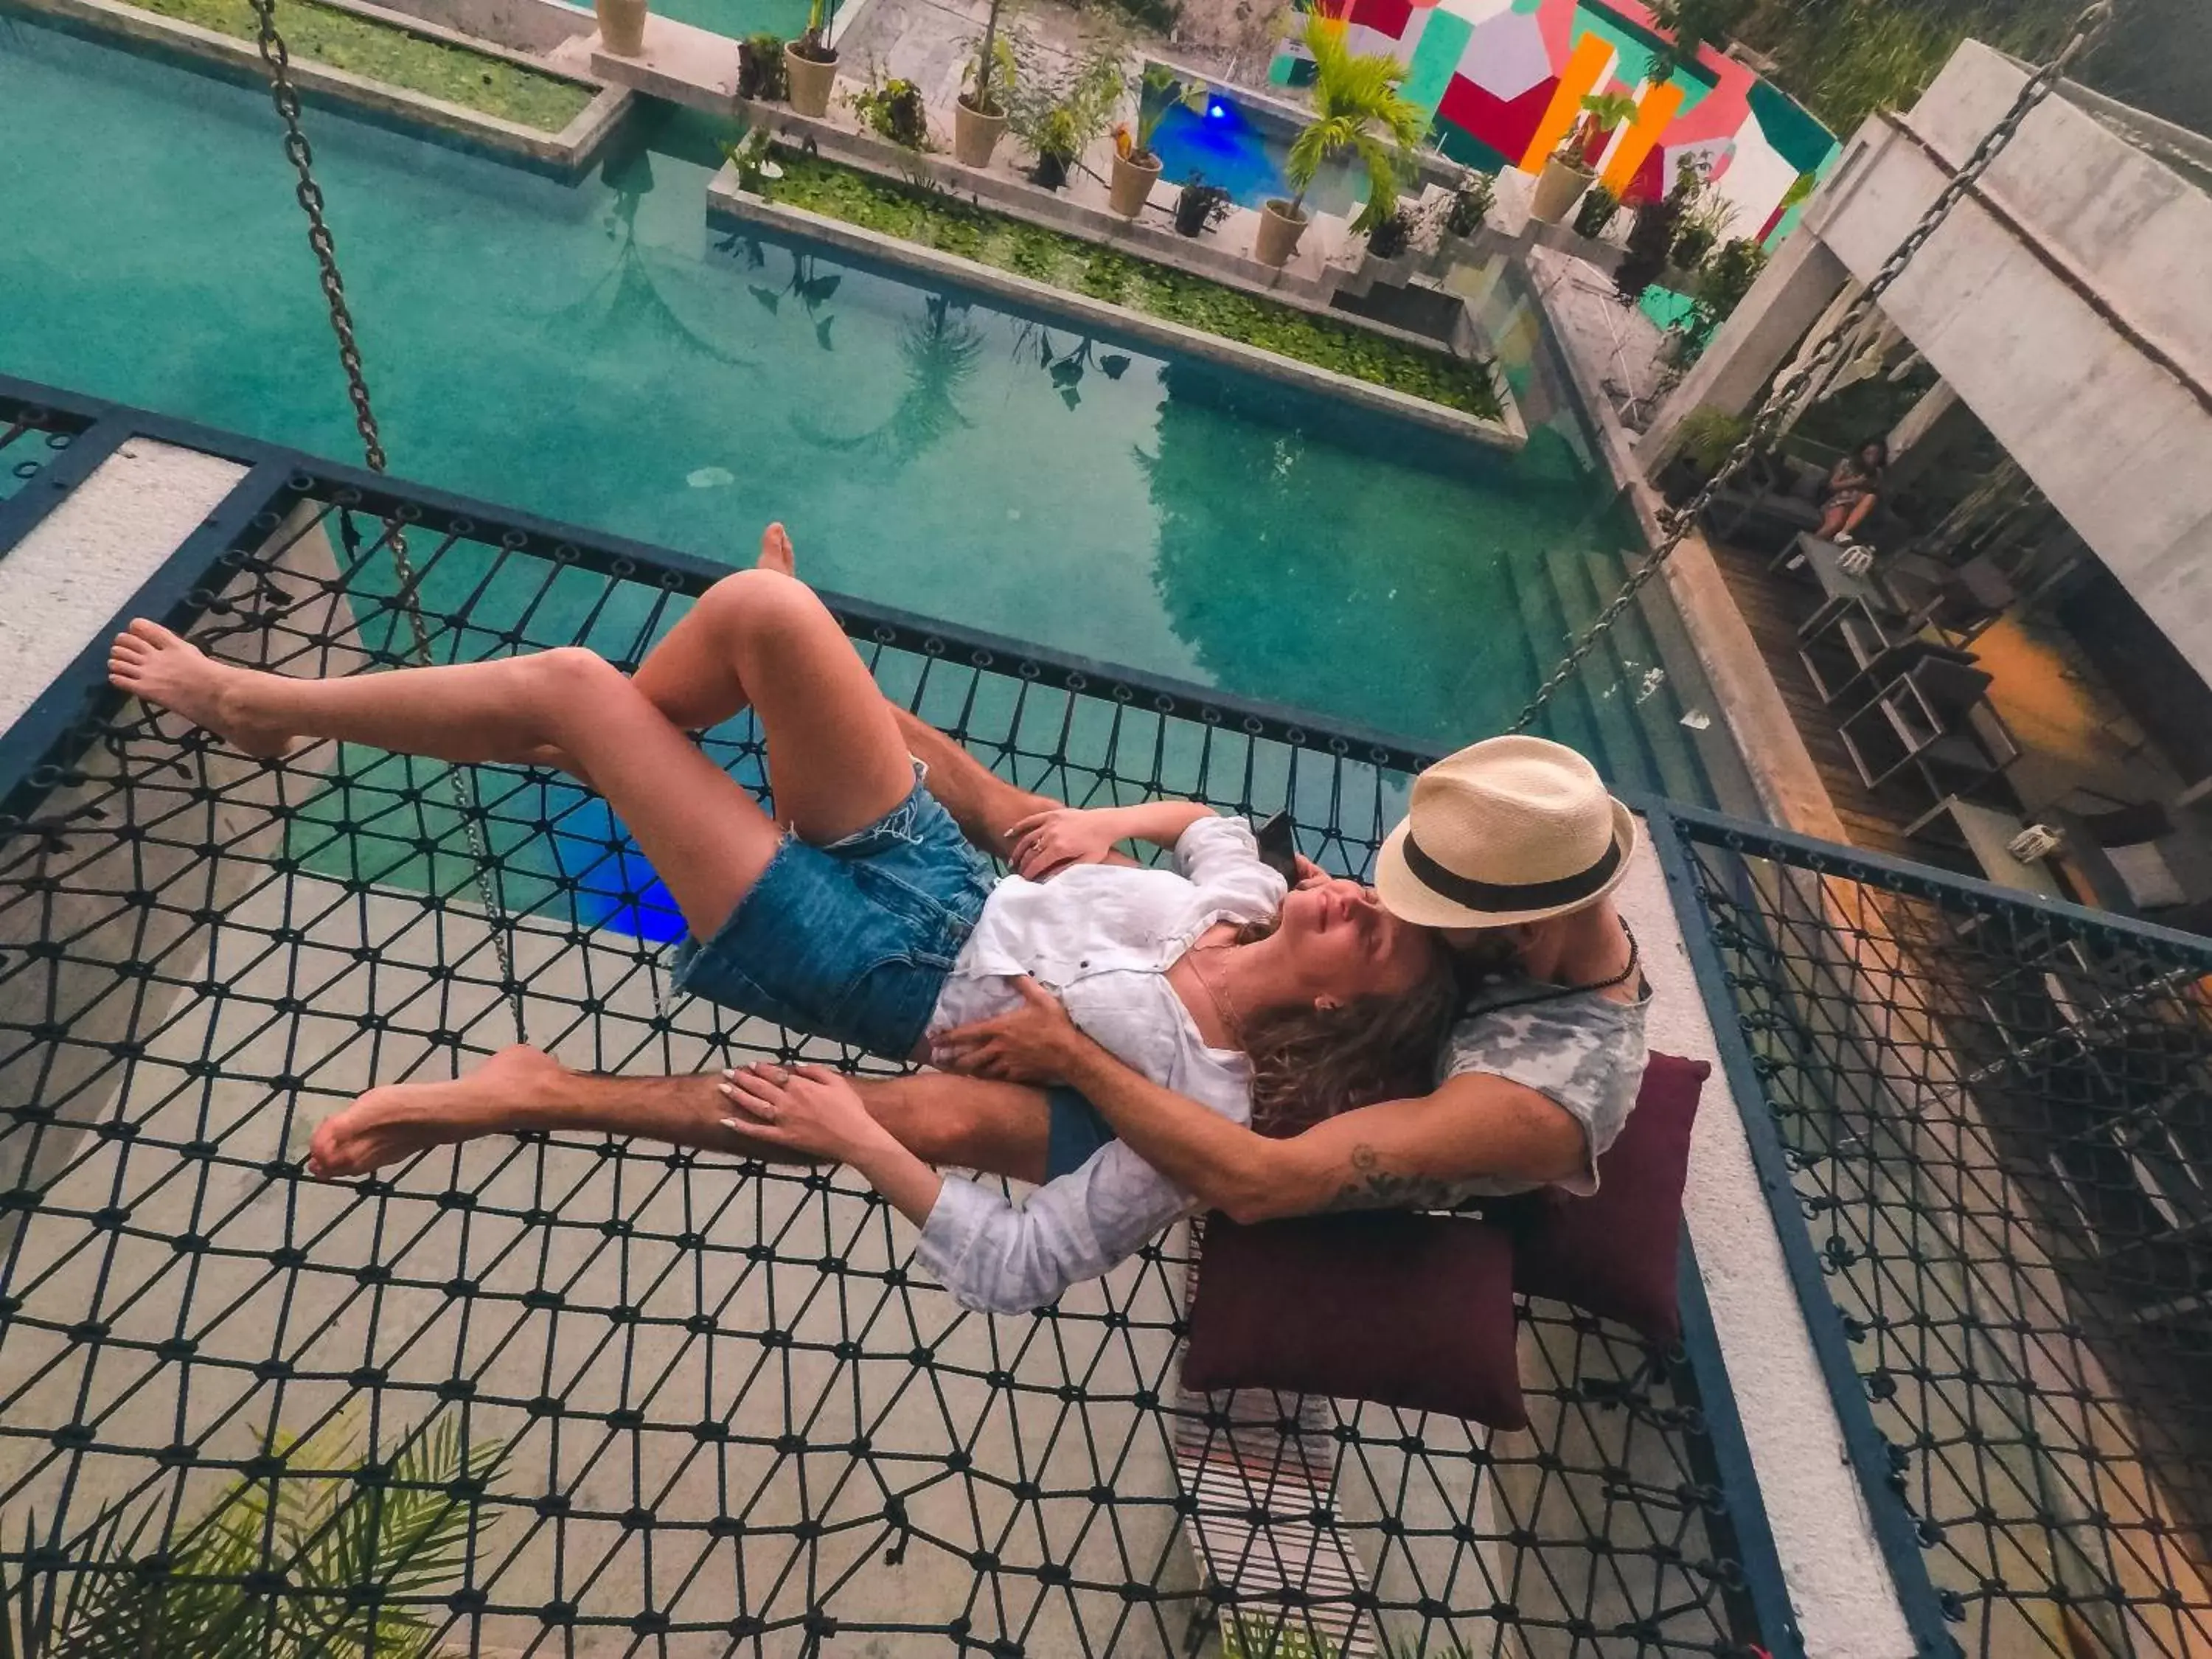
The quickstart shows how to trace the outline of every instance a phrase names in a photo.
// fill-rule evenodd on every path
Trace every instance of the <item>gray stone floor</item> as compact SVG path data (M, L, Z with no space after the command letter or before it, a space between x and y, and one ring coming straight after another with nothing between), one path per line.
M1664 333L1640 308L1620 303L1611 278L1596 267L1564 252L1532 243L1525 250L1525 260L1564 344L1586 363L1597 366L1601 382L1626 428L1639 432L1672 380L1663 357Z

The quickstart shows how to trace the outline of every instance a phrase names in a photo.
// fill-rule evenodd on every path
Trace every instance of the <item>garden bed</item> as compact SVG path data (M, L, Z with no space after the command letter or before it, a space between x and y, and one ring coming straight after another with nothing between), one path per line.
M598 95L592 87L518 64L503 57L470 50L313 0L284 0L277 24L293 56L459 106L549 134L562 133ZM252 0L129 0L137 9L249 42L257 36L257 21Z
M779 152L781 175L765 185L766 199L1130 310L1492 422L1506 418L1489 364L1425 349L1346 322L1340 322L964 202L942 191L908 185L823 159Z

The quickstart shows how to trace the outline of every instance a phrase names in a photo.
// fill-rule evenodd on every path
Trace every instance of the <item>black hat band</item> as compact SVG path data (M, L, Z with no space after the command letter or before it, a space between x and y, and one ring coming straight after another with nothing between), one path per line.
M1523 884L1492 884L1462 875L1437 862L1420 848L1409 832L1401 845L1408 868L1432 891L1475 910L1508 913L1568 905L1600 893L1620 865L1623 852L1617 840L1612 841L1598 860L1582 872L1553 880Z

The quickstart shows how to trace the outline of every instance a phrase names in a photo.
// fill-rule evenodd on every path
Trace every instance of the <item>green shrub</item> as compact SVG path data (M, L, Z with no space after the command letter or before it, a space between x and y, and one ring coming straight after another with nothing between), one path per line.
M1489 365L1428 350L978 207L948 194L880 177L815 156L781 153L781 175L768 189L773 200L1139 311L1484 418L1496 419L1503 410Z
M503 58L435 40L310 0L284 0L278 20L289 49L296 57L547 132L558 132L586 108L596 94L590 87L526 68ZM131 0L141 9L243 40L256 39L258 21L250 0Z

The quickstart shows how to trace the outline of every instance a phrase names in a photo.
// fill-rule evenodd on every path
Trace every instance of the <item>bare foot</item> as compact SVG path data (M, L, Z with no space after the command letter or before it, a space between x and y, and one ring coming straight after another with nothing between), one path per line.
M451 1081L390 1085L372 1089L318 1127L310 1143L308 1172L325 1180L359 1176L434 1147L504 1131L511 1110L564 1073L562 1066L548 1054L522 1044L505 1048L465 1077Z
M784 526L779 521L769 526L763 535L757 568L773 570L795 577L795 555L790 538Z
M268 758L282 755L293 741L290 733L255 725L239 712L236 690L250 672L216 662L165 627L139 617L112 641L108 664L110 682L122 690L175 713L207 729L249 756Z

